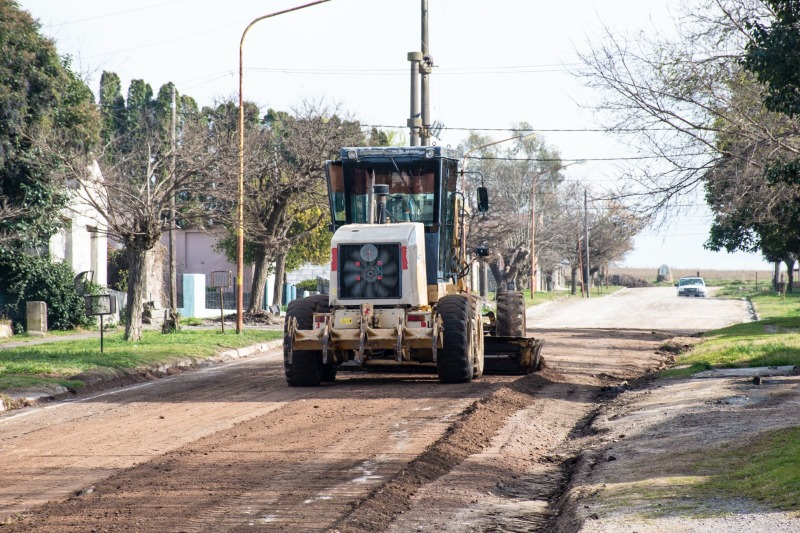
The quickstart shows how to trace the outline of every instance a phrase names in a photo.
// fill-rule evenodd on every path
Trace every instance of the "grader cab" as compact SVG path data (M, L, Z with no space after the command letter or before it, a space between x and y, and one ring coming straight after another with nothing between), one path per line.
M528 373L539 369L542 341L525 337L525 304L520 292L499 292L496 311L483 317L481 299L469 291L466 279L470 269L464 244L466 237L464 196L456 189L459 175L457 155L449 148L428 146L395 148L342 148L340 160L325 162L332 224L330 287L329 295L315 295L290 302L287 309L284 336L284 365L287 382L292 386L311 386L334 380L338 369L373 367L435 368L441 382L468 382L488 371ZM485 188L479 192L479 210L489 208Z

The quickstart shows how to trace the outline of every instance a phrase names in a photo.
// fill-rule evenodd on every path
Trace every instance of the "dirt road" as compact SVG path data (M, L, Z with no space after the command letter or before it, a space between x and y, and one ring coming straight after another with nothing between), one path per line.
M620 384L662 364L665 356L656 353L657 345L672 334L657 331L678 313L682 324L694 324L710 315L747 319L747 309L738 302L679 300L658 289L549 307L542 316L530 315L533 335L546 338L547 370L527 377L494 376L466 385L439 385L433 375L341 374L334 383L320 388L290 390L283 381L280 354L269 353L231 364L190 372L137 386L0 415L0 521L3 531L230 531L244 529L259 531L540 531L554 529L559 510L557 502L576 451L570 445L587 427L598 401ZM609 312L629 318L635 308L641 329L584 328L582 321Z

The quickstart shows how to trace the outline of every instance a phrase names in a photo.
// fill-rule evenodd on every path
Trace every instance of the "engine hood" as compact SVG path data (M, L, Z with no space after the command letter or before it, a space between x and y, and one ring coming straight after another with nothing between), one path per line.
M351 224L339 228L332 238L332 258L330 284L330 304L336 306L357 306L363 303L371 303L375 305L414 306L428 305L426 276L424 226L420 223L395 223L391 224Z

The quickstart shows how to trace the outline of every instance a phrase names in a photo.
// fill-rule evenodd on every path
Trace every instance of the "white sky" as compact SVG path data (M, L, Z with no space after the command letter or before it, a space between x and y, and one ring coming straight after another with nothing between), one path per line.
M431 77L432 117L450 128L504 128L523 120L542 130L598 128L587 106L595 97L566 71L577 65L576 50L585 50L604 25L628 33L651 25L670 27L669 0L564 0L557 2L498 0L429 0L430 51L438 68ZM326 3L256 23L247 36L244 49L244 97L263 106L284 110L297 106L304 98L339 104L364 124L403 126L409 113L408 52L420 50L420 0L332 0ZM254 18L302 4L311 0L229 0L128 0L120 3L103 0L23 0L18 3L42 23L44 33L54 39L60 53L73 55L73 67L87 78L95 94L103 69L119 74L125 94L131 79L144 79L155 90L172 80L180 92L193 96L201 106L220 98L238 97L238 47L243 29ZM713 253L702 250L711 217L701 208L681 215L669 230L649 230L636 239L636 248L623 263L628 266L653 267L666 263L678 268L769 269L757 255ZM568 179L600 184L617 179L615 163L596 160L634 155L603 133L543 131L547 143L560 151L563 160L588 160L565 170ZM445 130L437 144L457 145L468 131ZM507 131L488 132L495 140L510 136Z

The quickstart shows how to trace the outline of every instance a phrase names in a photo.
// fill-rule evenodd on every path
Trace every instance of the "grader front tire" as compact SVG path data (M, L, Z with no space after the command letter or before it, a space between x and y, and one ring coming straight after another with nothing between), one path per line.
M334 381L336 368L327 369L322 364L322 356L321 351L302 350L293 350L291 365L289 361L289 344L288 331L284 328L284 368L286 380L289 386L296 387L318 386L321 381ZM309 297L294 300L288 304L286 316L286 325L291 317L297 321L297 329L302 330L309 330L313 328L313 313L323 313L328 311L328 295L314 295Z
M473 377L473 352L475 348L472 338L472 306L467 296L462 294L453 294L441 298L438 303L436 313L441 318L443 327L443 346L439 351L437 357L437 370L440 383L463 383L470 382Z

